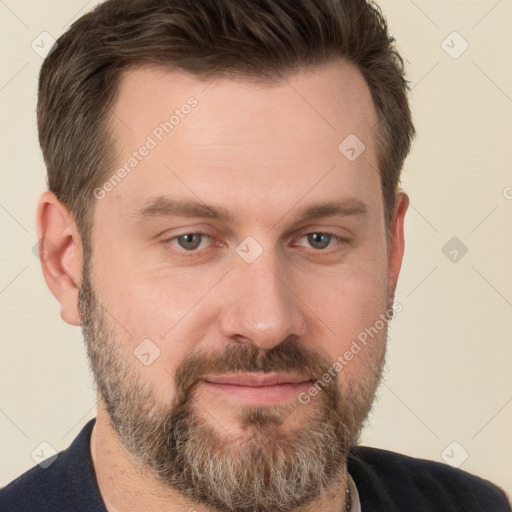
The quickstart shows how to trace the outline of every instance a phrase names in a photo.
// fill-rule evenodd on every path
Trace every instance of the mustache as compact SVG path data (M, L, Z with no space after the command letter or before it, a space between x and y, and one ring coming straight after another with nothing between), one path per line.
M308 348L297 337L291 337L269 350L261 349L251 343L238 343L229 345L222 351L204 353L202 352L192 353L185 357L176 373L175 384L175 397L178 404L186 402L196 384L206 375L261 372L265 373L276 372L298 372L307 374L314 381L319 380L328 370L332 364L326 356ZM335 378L330 384L335 385Z

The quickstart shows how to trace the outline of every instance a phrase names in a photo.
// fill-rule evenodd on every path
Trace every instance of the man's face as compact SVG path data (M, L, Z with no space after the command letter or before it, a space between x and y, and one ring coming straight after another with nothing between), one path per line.
M86 264L80 295L80 315L98 388L121 442L135 455L141 467L200 503L228 510L286 510L311 501L334 480L368 413L381 373L385 352L386 326L375 329L375 325L390 308L395 285L389 281L383 206L375 143L376 116L367 86L357 69L340 61L291 76L274 86L222 79L206 83L177 72L153 68L133 69L124 75L113 112L113 132L117 142L115 170L125 166L125 171L97 194L91 243L94 258ZM228 380L234 376L284 376L294 384L254 387L255 382ZM372 326L374 330L357 352L352 342ZM187 211L175 207L183 202L196 205ZM314 216L303 217L313 206L318 208ZM221 219L212 214L212 208L226 214ZM310 393L313 383L323 379L323 384ZM354 357L343 357L351 349Z

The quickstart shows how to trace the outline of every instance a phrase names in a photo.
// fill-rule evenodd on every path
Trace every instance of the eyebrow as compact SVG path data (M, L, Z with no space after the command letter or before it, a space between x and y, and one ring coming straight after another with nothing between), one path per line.
M141 209L129 216L139 222L146 222L154 218L162 218L176 216L217 220L224 223L232 223L236 220L234 213L228 209L220 206L215 206L195 201L175 199L163 196L158 196L148 200ZM328 216L336 216L367 215L369 210L367 203L357 198L349 198L311 204L300 209L297 216L299 221Z

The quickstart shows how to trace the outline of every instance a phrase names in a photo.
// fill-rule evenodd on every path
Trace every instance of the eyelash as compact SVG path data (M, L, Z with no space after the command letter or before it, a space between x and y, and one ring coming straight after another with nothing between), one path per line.
M191 232L183 233L161 241L170 250L179 254L180 255L184 255L191 258L204 256L204 253L214 249L211 246L206 249L196 249L188 251L182 248L180 249L175 249L170 243L185 235L198 235L209 238L213 238L212 234L202 231ZM294 242L303 238L310 234L318 234L327 235L336 240L340 244L346 244L351 243L349 239L331 232L325 231L312 231L296 237L291 241ZM327 249L318 249L310 248L313 252L328 254L334 251Z

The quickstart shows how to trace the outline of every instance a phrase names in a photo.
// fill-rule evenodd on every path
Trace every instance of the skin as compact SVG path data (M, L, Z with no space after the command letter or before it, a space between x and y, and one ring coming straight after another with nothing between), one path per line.
M118 184L94 205L92 282L116 334L116 344L131 360L140 381L148 383L160 410L170 401L175 375L185 357L192 353L218 353L229 344L250 344L262 350L271 350L291 336L299 337L310 350L333 362L350 347L351 341L380 317L394 296L404 249L403 224L410 199L402 191L397 194L392 222L389 256L387 252L383 201L374 139L377 120L370 93L359 70L342 60L292 74L275 86L225 79L203 82L179 72L147 67L127 71L121 82L112 125L116 140L117 164L120 168L161 122L193 96L199 104ZM173 512L194 508L199 512L209 510L158 481L134 460L117 437L98 393L98 413L91 441L91 451L101 493L109 511L162 510ZM62 319L71 325L82 325L77 301L82 272L82 243L71 214L50 191L42 194L37 211L38 237L50 240L55 247L53 258L41 261L46 283L60 302ZM232 210L234 222L182 217L159 217L140 222L134 216L150 198L162 195L198 201ZM217 396L206 386L198 385L195 396L201 417L232 443L243 443L249 434L242 427L238 402ZM340 389L370 380L376 387L379 377L367 373L384 362L386 337L384 331L346 366L339 378ZM366 215L327 216L299 222L298 213L304 206L348 198L366 202ZM334 486L305 510L338 511L344 503L345 473ZM298 429L319 402L317 398L306 406L293 408L279 427L286 434ZM160 357L146 367L132 356L134 350L147 337L160 349ZM356 134L367 148L355 161L349 161L337 147L350 134ZM172 237L205 230L209 231L194 258ZM247 236L255 239L264 251L250 264L234 251ZM349 239L343 244L332 238L328 249L316 249L305 234L329 232Z

